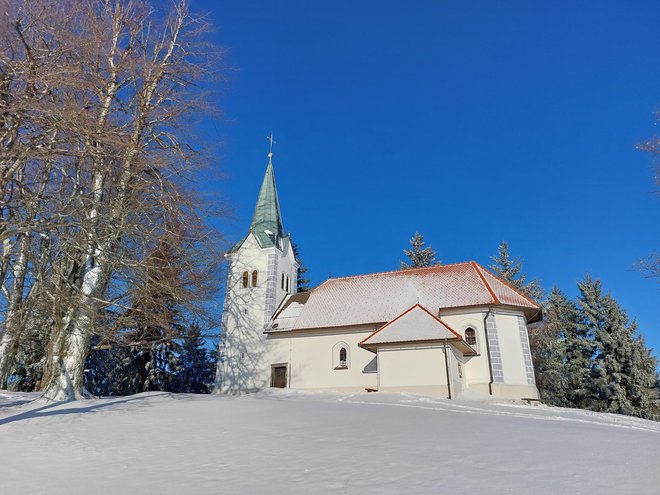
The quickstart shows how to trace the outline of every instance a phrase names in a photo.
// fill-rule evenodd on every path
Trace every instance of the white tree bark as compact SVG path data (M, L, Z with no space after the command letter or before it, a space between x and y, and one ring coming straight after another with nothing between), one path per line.
M25 279L27 268L27 262L30 244L28 235L24 234L20 236L19 245L19 252L13 270L13 281L11 290L8 299L8 306L3 327L2 337L0 340L0 389L7 389L7 381L9 373L11 369L13 358L13 347L18 337L20 326L20 312L25 284Z

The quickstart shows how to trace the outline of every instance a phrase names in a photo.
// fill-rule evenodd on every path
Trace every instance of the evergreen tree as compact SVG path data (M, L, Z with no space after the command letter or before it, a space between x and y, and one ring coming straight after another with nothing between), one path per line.
M197 322L188 327L181 340L180 369L178 379L177 392L194 393L210 393L213 389L215 377L216 363L211 352L207 349L204 337L203 337L201 328Z
M557 287L553 287L548 299L543 305L544 318L542 322L530 328L530 343L535 371L536 383L542 398L547 403L560 406L571 406L569 395L569 382L574 382L568 374L578 363L572 358L568 360L568 347L572 346L571 353L577 344L576 340L578 321L577 308ZM589 371L589 356L587 352L585 371Z
M297 292L308 292L310 289L309 282L310 284L310 279L306 278L306 273L308 269L304 264L303 260L300 258L298 245L292 241L292 248L294 255L295 259L298 261L299 265L296 282L297 286Z
M84 385L86 390L94 396L117 396L134 394L140 391L142 382L139 368L130 349L123 344L117 345L103 344L97 335L92 339L92 349L86 361L85 367L86 371Z
M426 267L438 265L442 262L437 259L437 255L435 250L430 245L424 248L424 237L418 232L415 233L409 242L411 246L411 249L404 249L403 251L410 261L408 262L400 261L400 268L405 270L406 269Z
M580 295L578 299L583 323L593 339L594 349L591 368L591 393L587 407L592 410L646 417L652 417L657 407L657 390L655 386L657 382L656 361L650 354L641 337L636 336L637 326L635 322L630 323L625 312L610 294L603 295L601 281L589 278L578 284Z
M563 404L568 407L589 408L591 393L591 369L594 346L592 335L589 326L585 324L579 308L573 302L569 302L571 310L568 317L570 322L565 328L563 345L565 365L564 375L565 379L565 393Z
M180 351L178 343L174 341L152 343L150 352L144 354L150 358L143 369L147 372L142 387L142 391L159 391L178 392L178 382L177 378L181 372L182 365L180 357Z
M488 266L494 273L524 295L534 301L539 302L544 298L544 292L538 280L526 281L526 277L522 270L522 266L523 260L519 257L512 258L509 252L509 247L507 241L502 241L498 248L497 255L490 257L494 263Z

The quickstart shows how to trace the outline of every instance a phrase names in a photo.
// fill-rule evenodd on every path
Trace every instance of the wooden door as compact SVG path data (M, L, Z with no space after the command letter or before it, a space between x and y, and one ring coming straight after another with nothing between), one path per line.
M271 367L271 387L280 388L286 388L287 384L287 365L279 365Z

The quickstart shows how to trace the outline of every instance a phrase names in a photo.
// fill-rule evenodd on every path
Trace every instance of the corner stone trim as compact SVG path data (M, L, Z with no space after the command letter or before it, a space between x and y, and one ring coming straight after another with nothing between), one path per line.
M490 355L492 375L493 375L493 381L497 383L504 383L504 378L502 364L501 352L499 344L495 314L490 313L486 319L486 331Z
M264 327L268 324L276 309L276 301L278 262L278 257L276 253L270 253L268 256L267 283L265 306L264 323Z
M526 324L524 319L522 316L518 316L519 330L521 343L525 365L527 380L528 384L535 385L535 380L528 335Z

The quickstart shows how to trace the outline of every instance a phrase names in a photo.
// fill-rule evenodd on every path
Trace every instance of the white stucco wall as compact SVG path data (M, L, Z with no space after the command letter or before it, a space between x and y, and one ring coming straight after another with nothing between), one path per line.
M274 288L274 298L272 306L276 307L288 293L280 287L281 276L283 272L291 278L290 290L295 291L295 273L297 265L290 247L284 252L274 247L262 249L253 235L249 234L239 249L235 252L228 255L228 276L222 318L221 350L222 358L218 365L217 391L225 393L236 393L254 391L270 386L270 364L266 357L268 350L266 339L263 333L266 318L270 316L267 312L267 296L269 284ZM243 274L248 271L248 288L243 288ZM252 286L252 274L255 269L258 273L256 286Z
M457 377L457 368L451 346L447 346L447 364L445 360L445 355L442 345L433 344L423 345L394 346L379 346L378 351L379 382L378 389L382 391L406 391L437 396L448 396L447 377L446 369L449 365L452 380ZM454 390L456 386L452 383Z
M375 330L372 328L356 328L331 331L317 331L295 332L268 336L269 346L268 358L269 365L275 363L289 363L289 386L293 388L310 389L361 390L367 387L376 388L377 380L375 354L359 347L357 345ZM347 349L347 369L337 369L339 349L344 345Z
M398 387L416 385L422 386L435 385L447 385L447 376L445 370L445 356L442 349L436 346L394 346L392 347L379 347L378 352L379 376L379 386L383 389L390 387Z
M520 333L520 322L522 318L526 338L526 329L524 312L511 309L494 308L493 312L497 329L497 337L503 375L503 381L492 385L493 395L509 398L538 397L538 392L534 384L529 382L528 370L526 369L523 345ZM476 308L441 311L440 318L465 338L465 330L470 327L475 329L477 337L477 349L480 355L472 357L465 357L464 372L465 386L489 394L490 370L488 360L488 351L484 321L488 308Z
M484 318L487 310L463 310L463 312L451 311L445 311L440 314L440 318L465 339L465 330L472 328L476 331L477 343L475 347L479 355L471 357L466 357L463 367L465 384L468 386L476 384L487 384L490 380L490 373L488 361L485 329L484 328Z
M523 352L519 332L518 317L518 313L504 313L498 312L495 314L498 336L502 358L502 365L504 376L504 383L515 385L521 384L527 386L527 377L524 362Z

